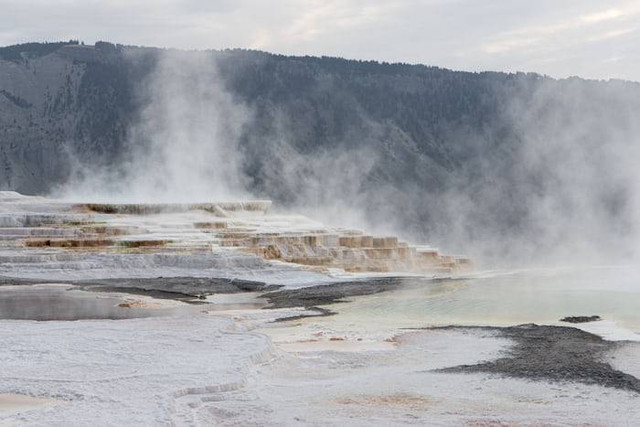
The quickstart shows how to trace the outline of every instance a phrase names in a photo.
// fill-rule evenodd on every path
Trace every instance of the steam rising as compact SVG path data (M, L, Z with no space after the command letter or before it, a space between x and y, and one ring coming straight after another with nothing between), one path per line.
M625 263L636 256L640 239L637 220L640 216L639 127L640 102L629 88L638 88L634 83L584 81L579 79L560 81L546 79L532 88L524 88L504 106L502 115L513 131L512 144L491 152L483 153L475 182L464 182L468 187L457 186L443 198L444 208L438 212L439 219L450 228L436 231L441 238L462 248L466 244L477 256L522 264L540 263L551 264Z
M431 186L406 184L399 188L383 177L394 160L394 146L385 146L390 131L386 123L379 123L357 110L358 118L345 138L358 141L352 145L338 144L306 153L295 147L295 122L282 111L272 110L272 130L263 134L253 125L254 109L231 95L216 72L215 56L202 52L164 52L151 76L139 86L143 109L131 130L127 162L98 172L78 166L76 178L61 191L65 197L169 202L274 197L280 204L332 224L362 228L381 233L393 232L415 243L427 242L492 263L595 263L628 261L640 249L637 222L640 217L640 174L639 170L640 100L627 90L632 83L541 80L532 85L522 87L501 109L497 121L512 134L508 144L502 147L491 143L502 128L466 135L469 161L447 175L447 181ZM261 183L246 171L259 166ZM431 170L427 168L421 175L429 179Z
M142 121L134 128L133 139L140 142L136 147L144 147L135 151L131 167L132 181L139 192L143 191L154 199L163 198L174 201L201 199L216 200L242 197L244 193L238 144L242 126L247 121L247 111L232 99L219 82L211 55L199 53L171 52L163 56L155 72L146 84L145 93L149 96L147 106L142 113Z
M85 165L77 165L76 178L61 191L65 198L75 198L146 202L185 202L241 199L246 197L245 186L238 143L243 126L249 118L249 112L226 91L218 78L213 56L205 53L197 52L166 51L162 54L152 74L139 85L138 92L143 108L130 131L129 152L123 165L111 165L103 171L87 170Z

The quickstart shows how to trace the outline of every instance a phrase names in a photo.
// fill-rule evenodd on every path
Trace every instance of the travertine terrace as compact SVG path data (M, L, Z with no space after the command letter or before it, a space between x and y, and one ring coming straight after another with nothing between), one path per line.
M98 277L112 274L135 276L160 273L170 276L177 273L170 269L187 267L196 272L196 276L220 275L231 277L241 271L274 271L293 268L322 275L337 273L411 273L438 276L451 276L467 270L470 266L469 259L440 254L435 248L410 245L390 236L372 236L358 230L327 227L302 216L270 214L271 201L179 204L136 204L72 203L21 195L14 192L0 192L0 275L11 276L18 271L22 277L47 278L47 273L62 270L78 270L85 277Z

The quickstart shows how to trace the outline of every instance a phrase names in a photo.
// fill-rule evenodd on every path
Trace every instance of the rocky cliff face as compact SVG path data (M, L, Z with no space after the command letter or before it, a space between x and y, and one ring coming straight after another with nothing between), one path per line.
M216 81L244 115L234 134L234 151L238 153L241 182L255 196L273 199L281 204L298 206L346 221L351 208L358 208L354 221L364 218L375 225L404 230L404 237L451 242L451 248L467 251L455 242L486 242L489 236L501 235L502 245L481 248L482 253L503 253L518 245L526 256L543 253L562 241L578 239L580 251L596 241L618 244L634 227L636 191L633 158L636 151L640 89L637 83L587 81L579 79L556 80L532 74L475 73L457 72L431 67L307 57L288 57L253 51L182 52L171 71L183 76L180 91L206 91L206 82L188 83L210 68L197 69L189 58L207 57L215 64ZM45 193L68 180L80 164L89 170L113 170L130 160L131 152L158 136L141 124L154 101L158 64L169 51L98 43L94 46L61 43L24 45L0 48L0 188L31 194ZM188 107L184 121L191 115L207 117L206 97L181 94L181 105ZM215 106L216 120L224 125L229 103ZM182 130L163 135L167 139L194 135ZM220 150L218 146L205 154L210 157ZM339 210L325 209L338 204ZM180 71L191 67L191 74Z

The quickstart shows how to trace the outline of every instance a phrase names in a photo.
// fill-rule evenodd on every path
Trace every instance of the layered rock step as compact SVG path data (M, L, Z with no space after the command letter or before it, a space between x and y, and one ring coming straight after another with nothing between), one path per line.
M443 275L454 275L471 269L471 261L467 258L440 254L436 248L412 245L393 236L373 236L358 230L326 227L302 216L270 214L271 201L254 201L182 204L149 204L61 203L40 198L14 197L0 197L0 247L13 247L40 251L43 262L57 258L59 251L81 254L93 253L108 254L209 254L236 252L259 257L269 262L291 263L316 272L326 273L336 270L354 273L409 273ZM34 262L38 255L15 254L15 262ZM12 256L4 255L7 261Z
M406 242L400 241L394 236L377 237L368 235L356 230L343 230L343 231L320 233L300 233L266 234L258 233L252 236L239 239L222 233L223 243L241 247L246 251L260 255L268 259L276 259L311 266L342 269L347 272L381 272L436 273L444 274L466 271L472 267L469 258L440 254L436 249L411 246Z

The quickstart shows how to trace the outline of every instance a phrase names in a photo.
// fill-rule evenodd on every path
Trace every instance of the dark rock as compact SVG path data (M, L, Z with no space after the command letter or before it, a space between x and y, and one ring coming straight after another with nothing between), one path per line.
M403 285L414 284L419 281L432 282L435 280L401 277L389 277L387 278L371 279L325 284L295 289L282 289L277 291L264 294L263 297L267 299L271 305L267 308L281 308L302 307L309 308L317 306L344 302L345 298L363 295L370 295L395 289Z
M484 362L473 365L464 365L438 370L442 372L482 372L502 375L511 377L563 382L570 381L628 390L640 393L640 380L632 375L616 370L605 361L606 354L624 344L606 341L597 336L572 327L546 326L528 324L504 328L492 327L449 327L453 329L467 330L471 329L497 332L499 336L511 339L515 344L505 357L492 361Z
M162 278L122 278L69 281L64 282L80 287L84 290L102 292L120 292L152 296L156 298L179 299L201 299L208 295L218 293L228 294L232 293L270 291L276 290L278 286L270 285L260 282L244 280L223 278L164 277ZM45 280L18 279L5 277L0 277L0 286L19 285L25 285L50 282ZM51 283L60 283L60 281L51 281Z
M584 323L602 320L600 316L596 315L591 315L593 316L570 316L560 319L561 322L574 323Z

